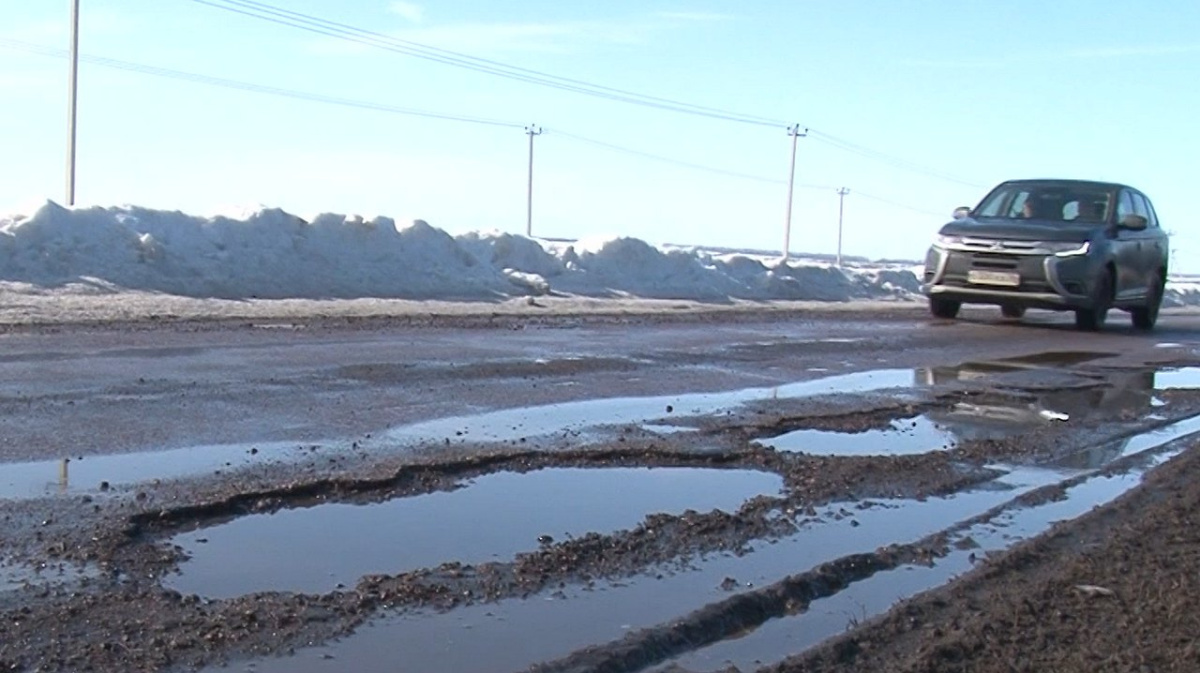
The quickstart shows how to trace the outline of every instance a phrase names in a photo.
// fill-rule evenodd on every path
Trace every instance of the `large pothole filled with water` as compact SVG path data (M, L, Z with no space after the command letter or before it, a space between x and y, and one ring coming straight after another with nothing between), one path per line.
M452 561L467 564L502 561L545 544L590 532L614 531L638 525L648 514L719 510L734 514L746 499L780 493L782 478L769 472L690 468L549 468L525 473L505 472L480 476L455 489L364 505L334 503L241 517L226 523L181 534L172 539L190 556L167 585L183 593L217 598L265 591L324 592L352 584L366 574L396 574Z

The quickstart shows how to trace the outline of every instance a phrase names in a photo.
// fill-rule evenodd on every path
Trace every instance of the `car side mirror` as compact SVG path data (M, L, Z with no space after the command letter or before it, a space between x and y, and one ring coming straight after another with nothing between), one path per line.
M1148 223L1147 218L1143 216L1135 214L1128 214L1120 221L1119 226L1125 229L1137 231L1146 230Z
M955 209L952 214L953 219L958 220L964 219L970 215L971 209L966 206L962 206Z

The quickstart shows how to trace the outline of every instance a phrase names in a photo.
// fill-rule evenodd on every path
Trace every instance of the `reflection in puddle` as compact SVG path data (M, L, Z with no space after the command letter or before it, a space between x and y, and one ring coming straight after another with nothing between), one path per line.
M773 438L757 440L759 444L780 451L804 453L812 455L843 456L910 455L955 448L956 440L954 432L924 416L893 420L887 429L874 429L861 432L847 432L807 429L790 432Z
M256 673L330 673L347 670L369 673L395 671L396 652L405 652L405 672L452 671L463 673L524 670L534 664L566 655L579 648L620 638L628 632L665 622L741 591L766 585L848 554L870 552L894 542L916 540L945 529L1006 502L1024 492L1063 480L1063 472L1019 467L982 488L948 497L923 500L880 500L830 505L802 523L797 533L775 543L755 542L753 552L744 555L708 554L685 570L664 570L661 580L650 573L612 583L599 583L593 588L569 586L551 594L465 607L442 613L403 614L386 617L338 642L326 646L304 650L291 657L255 660ZM738 585L732 592L721 587L729 577Z
M555 468L526 473L498 473L479 477L464 488L366 505L332 504L242 517L224 524L179 535L173 540L193 556L181 566L182 575L168 579L168 584L179 592L214 597L228 597L263 591L327 592L339 585L354 585L362 575L377 573L394 574L454 561L466 564L511 560L517 553L537 549L540 535L561 541L575 535L632 528L652 513L681 513L687 510L736 512L745 501L756 496L779 494L783 480L776 474L757 471L679 468Z
M1106 376L1105 384L1080 388L1058 389L1036 393L1036 399L1021 403L959 403L948 412L930 412L929 416L943 425L954 425L954 418L971 422L967 425L1031 426L1048 421L1060 421L1096 418L1104 420L1148 412L1155 406L1153 394L1157 380L1155 372L1116 372ZM928 376L918 375L918 380L930 380Z
M1175 389L1191 389L1200 388L1200 367L1183 367L1183 368L1164 370L1160 371L1156 379L1157 387L1162 390Z
M206 474L243 467L247 465L314 455L295 443L272 443L196 446L164 451L80 457L71 459L0 464L0 499L25 499L58 494L74 494L99 491L104 483L113 488L148 482L157 479L171 479Z
M959 381L970 381L983 379L999 374L1030 370L1065 368L1109 357L1114 357L1115 353L1074 351L1051 351L1024 356L969 362L954 366L940 366L915 370L915 382L919 385L939 385Z
M620 639L631 631L669 622L732 594L720 588L728 577L734 580L733 593L771 584L848 554L872 551L892 543L912 542L948 530L951 542L973 540L978 549L956 549L929 568L914 566L880 574L812 604L802 615L769 621L756 630L693 652L676 661L691 669L712 670L734 662L747 671L798 652L846 629L849 625L885 611L897 600L940 585L971 567L970 555L1006 549L1018 540L1034 536L1056 521L1074 518L1136 486L1144 469L1113 477L1094 477L1066 489L1066 498L1027 508L1013 502L1024 493L1082 474L1020 466L988 486L944 499L881 501L835 505L802 524L798 533L774 544L760 543L743 557L715 553L695 562L690 570L667 572L661 580L645 575L589 589L571 586L550 594L465 607L442 613L411 613L387 616L334 644L299 651L295 656L255 660L252 664L257 672L331 673L348 669L368 673L396 670L396 652L404 652L406 672L455 670L463 673L524 670L537 663L558 659L581 648ZM1137 437L1121 446L1126 456L1149 451L1200 429L1200 417ZM1007 507L987 521L967 526L960 523L1002 505ZM1168 459L1172 453L1154 456L1155 463Z
M641 424L647 422L659 422L674 415L692 416L713 414L749 403L773 399L791 399L823 395L861 393L912 386L912 370L888 369L867 371L828 377L769 388L757 388L715 393L696 393L667 396L597 399L533 407L500 410L472 416L442 418L392 429L385 435L388 440L403 442L425 441L502 442L587 430L603 425Z
M811 648L861 622L884 613L899 601L939 586L972 568L974 558L1005 550L1020 542L1044 533L1056 522L1078 518L1092 509L1110 502L1139 484L1149 467L1114 476L1097 476L1065 489L1064 497L1031 507L1011 507L988 520L956 531L950 538L950 553L930 566L911 565L880 573L854 584L832 596L812 602L805 611L794 616L771 620L740 638L725 640L692 652L671 662L693 671L702 672L723 670L732 665L745 670L755 670ZM1180 452L1172 451L1155 457L1152 465L1159 465Z

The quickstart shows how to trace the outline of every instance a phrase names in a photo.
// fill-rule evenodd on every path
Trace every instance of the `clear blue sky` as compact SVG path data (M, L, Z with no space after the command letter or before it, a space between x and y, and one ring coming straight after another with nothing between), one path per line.
M1128 182L1148 193L1174 238L1176 271L1200 271L1200 238L1192 204L1200 142L1200 4L1193 0L1101 1L703 0L440 0L436 2L269 0L278 7L521 68L776 121L765 125L719 120L627 104L488 75L262 21L189 0L82 0L82 54L330 97L513 123L511 127L422 118L205 85L83 62L80 71L78 200L82 204L132 204L202 213L258 202L306 216L325 211L420 218L453 233L475 230L525 231L526 123L546 128L535 142L534 234L561 237L624 234L652 241L780 249L783 237L791 123L814 130L799 142L792 240L795 251L831 252L836 248L837 187L847 186L844 252L875 257L917 258L955 205L975 203L995 182L1016 177L1078 177ZM69 0L0 0L0 210L9 211L42 198L64 200L67 59L31 47L66 50ZM829 139L850 142L869 152L847 151Z

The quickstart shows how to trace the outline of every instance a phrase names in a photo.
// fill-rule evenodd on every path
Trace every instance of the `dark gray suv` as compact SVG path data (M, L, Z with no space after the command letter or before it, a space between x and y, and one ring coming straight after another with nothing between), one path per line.
M1134 326L1149 330L1156 324L1168 270L1169 244L1149 199L1136 189L1121 184L1068 180L1015 180L998 185L973 209L959 208L953 221L943 226L926 257L922 290L929 298L931 312L938 318L956 318L962 303L997 304L1007 318L1020 318L1028 308L1074 311L1077 328L1093 331L1102 327L1110 307L1130 312Z

